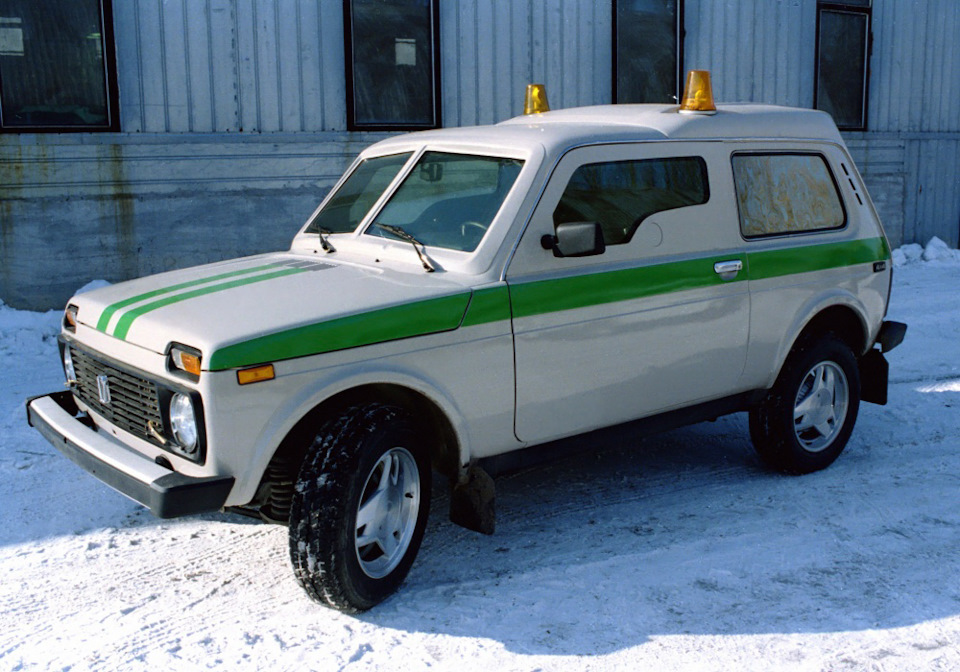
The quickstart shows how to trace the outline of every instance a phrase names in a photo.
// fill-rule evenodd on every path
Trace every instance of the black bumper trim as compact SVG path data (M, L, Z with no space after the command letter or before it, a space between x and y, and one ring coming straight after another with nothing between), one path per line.
M897 347L904 339L907 328L906 324L894 321L883 321L876 341L880 344L882 353L886 353Z
M205 512L221 510L234 484L234 477L191 477L173 471L150 482L141 481L87 451L83 446L65 436L32 408L36 400L50 399L94 436L99 436L76 416L78 411L71 392L61 391L28 399L26 403L28 423L35 428L56 448L73 462L122 494L149 508L154 515L160 518L171 518Z

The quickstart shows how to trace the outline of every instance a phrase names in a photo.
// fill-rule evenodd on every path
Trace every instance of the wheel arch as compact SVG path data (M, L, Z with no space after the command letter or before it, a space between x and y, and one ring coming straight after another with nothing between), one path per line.
M261 514L272 521L285 522L289 513L289 505L293 485L313 438L322 424L352 407L376 402L394 405L404 409L414 416L430 447L432 467L455 482L461 467L461 442L450 418L437 402L422 391L397 383L376 382L360 384L338 392L317 403L298 420L279 443L264 471L253 503L261 505Z
M778 377L791 352L801 343L828 334L833 334L848 345L857 358L863 355L869 347L869 329L864 310L856 304L852 297L842 296L825 300L814 306L807 312L805 317L791 333L797 334L793 339L782 343L776 373L771 383Z

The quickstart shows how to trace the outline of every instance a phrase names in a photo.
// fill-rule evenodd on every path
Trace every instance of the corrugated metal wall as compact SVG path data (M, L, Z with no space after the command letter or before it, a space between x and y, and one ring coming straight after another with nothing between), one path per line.
M960 3L955 0L874 0L873 21L874 38L868 127L871 131L912 132L960 132L960 47Z
M562 108L610 102L612 90L611 39L612 31L611 4L580 0L458 0L454 2L441 2L441 22L443 113L445 127L494 123L522 113L524 92L527 83L546 83L551 107Z
M124 132L189 133L218 132L314 132L343 130L346 126L342 3L337 0L126 0L114 3L121 106L121 127Z
M730 102L756 102L805 107L812 107L816 32L816 0L758 0L747 2L736 0L686 0L686 15L685 69L711 69L714 93L718 100Z
M137 0L114 3L115 21L119 69L123 131L132 132L181 133L196 132L318 132L346 129L342 0ZM455 126L493 123L521 113L525 85L532 82L549 82L551 102L556 108L609 102L611 93L611 5L583 0L443 0L440 13L441 71L443 126Z

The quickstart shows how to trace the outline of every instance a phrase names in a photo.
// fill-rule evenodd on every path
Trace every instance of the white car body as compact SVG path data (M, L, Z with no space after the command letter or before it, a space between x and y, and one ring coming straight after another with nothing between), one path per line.
M166 516L232 506L255 506L279 448L299 423L332 400L357 390L414 400L443 438L433 464L455 482L477 461L611 425L734 399L714 411L740 410L773 386L800 333L826 312L851 333L857 358L871 351L880 334L891 282L890 250L871 200L832 120L825 113L757 105L722 105L714 116L678 115L676 106L622 105L556 111L513 119L495 126L427 131L388 139L367 148L318 209L320 213L355 168L368 158L410 152L409 158L353 232L327 235L336 252L325 253L318 234L302 229L289 250L165 273L74 296L77 327L62 334L65 344L149 381L197 395L201 401L205 457L200 463L122 429L78 394L74 403L93 420L81 426L72 408L44 396L29 403L30 419L60 448L115 487ZM572 175L581 165L679 156L700 158L709 177L709 198L702 204L665 210L647 217L628 241L591 256L557 257L543 246L555 232L553 213ZM411 243L366 233L426 151L510 158L524 163L478 246L469 252L428 245L422 250L437 271L427 273ZM741 232L731 156L756 154L822 156L832 176L846 217L842 226L828 230L747 238ZM188 495L159 494L179 500L173 507L160 506L142 493L173 473L185 484L218 482L215 495L191 502ZM170 369L169 352L178 343L200 352L202 372L196 381ZM274 379L239 386L237 370L272 363Z

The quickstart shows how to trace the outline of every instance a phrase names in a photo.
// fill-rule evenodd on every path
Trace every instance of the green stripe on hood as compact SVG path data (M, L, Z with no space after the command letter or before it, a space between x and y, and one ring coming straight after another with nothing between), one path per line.
M190 281L151 291L128 298L107 306L102 313L95 328L102 332L106 332L111 319L118 310L139 302L199 285L218 281L233 277L255 273L278 267L276 264L268 264L225 273Z
M235 280L197 289L165 298L139 306L124 313L118 322L113 334L116 338L125 339L132 325L133 321L144 314L163 307L201 296L233 288L300 273L305 272L309 269L299 268L289 268L269 273Z

